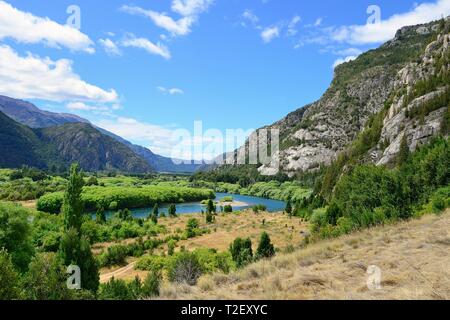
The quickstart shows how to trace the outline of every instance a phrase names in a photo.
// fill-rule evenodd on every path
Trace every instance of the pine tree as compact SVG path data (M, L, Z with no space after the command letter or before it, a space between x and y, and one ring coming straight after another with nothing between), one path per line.
M175 204L171 204L169 207L168 212L169 216L174 217L176 217L177 216L176 211L176 206Z
M290 218L292 215L292 206L291 201L289 198L286 205L285 211L289 216Z
M275 250L273 245L271 242L269 235L265 232L263 232L260 239L259 246L258 246L256 255L257 259L265 258L269 258L275 255Z
M0 249L0 300L9 300L18 299L20 290L18 285L19 281L19 275L15 270L10 256L5 249Z
M399 166L406 162L408 159L410 154L410 150L408 145L407 138L406 134L404 134L401 141L400 148L399 152L397 156L397 165L399 165Z
M83 208L83 204L81 198L82 189L84 184L83 175L77 163L73 163L70 169L70 176L69 176L67 188L64 194L64 198L62 207L62 211L64 218L64 226L66 231L73 227L79 233L81 228L82 220Z
M216 207L211 199L209 199L207 203L207 213L214 214L216 213Z

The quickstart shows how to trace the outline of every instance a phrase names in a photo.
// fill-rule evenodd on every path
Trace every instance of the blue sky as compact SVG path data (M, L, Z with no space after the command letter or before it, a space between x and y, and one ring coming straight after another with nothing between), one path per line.
M333 75L333 65L354 58L363 51L376 47L391 37L399 26L424 22L450 14L450 0L409 1L355 1L241 0L167 0L51 1L0 0L0 94L30 100L42 108L53 111L75 113L132 141L151 148L155 152L170 156L173 143L169 139L174 130L181 128L193 131L194 121L202 120L204 129L254 129L275 122L290 112L319 98L329 85ZM80 30L67 26L67 8L75 3L80 9ZM378 9L369 5L378 5L381 21L369 20L377 17Z

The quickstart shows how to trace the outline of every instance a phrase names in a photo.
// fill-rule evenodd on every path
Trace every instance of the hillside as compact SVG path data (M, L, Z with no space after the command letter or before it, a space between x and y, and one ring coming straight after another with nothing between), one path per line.
M82 123L91 124L88 120L72 114L62 113L57 113L41 110L33 104L26 101L11 98L4 96L0 96L0 111L16 121L31 128L40 129L55 126L73 123ZM155 154L147 148L133 144L119 136L99 127L94 127L103 134L112 138L132 150L136 154L132 157L142 157L150 167L159 172L184 173L190 173L194 172L198 169L199 165L193 164L175 164L172 159Z
M40 153L43 147L41 142L34 132L29 128L16 122L5 115L4 113L0 112L0 167L16 167L22 165L34 166L35 167L42 168L46 166L46 161Z
M41 128L70 123L82 122L89 123L89 121L75 115L63 113L57 113L41 110L34 105L26 101L11 98L4 96L0 96L0 111L16 121L31 128Z
M110 137L103 134L96 130L92 125L84 123L70 123L63 125L34 130L44 143L54 145L62 159L67 163L78 162L83 169L90 171L117 170L126 172L145 173L153 170L146 161L137 155L129 148Z
M441 216L431 215L425 216L420 219L371 229L335 239L312 244L307 247L288 254L280 253L271 260L261 261L251 265L242 270L227 275L217 274L203 276L196 287L182 285L168 284L161 289L161 299L262 299L365 299L450 299L450 257L447 253L450 245L450 210ZM371 264L381 268L381 290L369 290L367 286L368 268Z
M450 17L445 20L437 21L422 25L406 27L399 30L394 38L377 49L361 54L356 60L336 66L334 78L329 88L320 99L291 113L284 118L267 127L280 130L280 163L282 172L292 176L315 171L322 165L329 165L338 155L352 144L361 133L370 130L365 138L371 138L362 142L366 147L361 152L361 160L381 165L390 163L398 153L401 140L405 135L410 151L415 150L418 145L428 142L430 138L444 131L449 119L448 103L449 63ZM270 174L272 170L262 165L258 170L264 174ZM409 112L412 108L417 112Z

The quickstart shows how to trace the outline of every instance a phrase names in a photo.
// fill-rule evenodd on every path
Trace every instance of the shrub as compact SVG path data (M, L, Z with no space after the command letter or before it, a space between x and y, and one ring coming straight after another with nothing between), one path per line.
M192 253L186 251L178 253L172 258L168 267L168 277L170 281L180 283L186 283L192 286L196 284L199 277L202 275L203 271L201 266L196 255Z
M233 260L238 268L244 267L245 266L251 262L252 262L253 258L252 244L250 238L244 239L240 238L236 238L232 244L231 243L230 248L229 250L231 254Z
M151 271L147 276L143 284L141 291L141 295L143 298L147 298L157 296L159 296L159 290L161 279L162 277L160 272L158 271Z
M225 205L223 209L224 213L229 213L233 212L233 207L230 205Z
M275 255L275 250L273 245L271 242L269 235L265 232L264 231L261 235L260 241L257 250L256 255L256 259L266 258L270 258Z

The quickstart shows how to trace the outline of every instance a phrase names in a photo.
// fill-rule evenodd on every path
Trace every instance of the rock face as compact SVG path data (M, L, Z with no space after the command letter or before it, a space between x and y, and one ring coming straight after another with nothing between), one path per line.
M336 66L334 81L321 99L294 112L271 126L280 130L281 143L280 160L281 170L291 176L298 172L306 172L317 169L321 165L327 165L337 157L338 153L348 146L365 127L369 118L385 108L389 108L383 127L379 144L368 152L368 158L375 163L381 165L390 163L398 152L402 138L406 134L411 151L419 145L428 141L433 136L439 133L446 107L432 112L421 119L406 117L407 111L431 99L445 90L445 86L416 98L405 107L403 101L418 81L427 79L441 72L448 72L450 66L445 62L438 71L433 68L437 59L450 55L449 48L450 36L448 32L450 21L448 17L445 22L437 21L424 25L405 27L398 31L394 39L377 49L366 52L353 61ZM270 173L268 167L262 165L258 170L263 174ZM394 101L388 101L391 96L395 96Z

